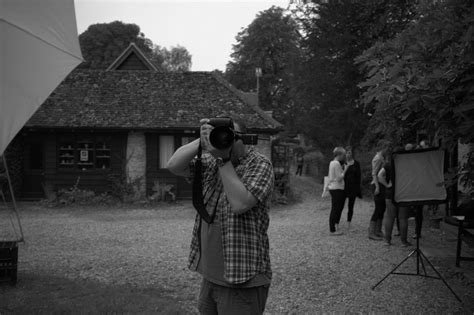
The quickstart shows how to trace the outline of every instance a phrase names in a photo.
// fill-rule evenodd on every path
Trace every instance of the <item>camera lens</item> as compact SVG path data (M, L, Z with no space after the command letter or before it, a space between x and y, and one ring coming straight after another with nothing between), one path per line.
M230 128L223 126L218 126L220 127L215 127L211 132L209 136L209 138L211 145L217 149L221 150L229 148L233 144L234 140L234 133Z

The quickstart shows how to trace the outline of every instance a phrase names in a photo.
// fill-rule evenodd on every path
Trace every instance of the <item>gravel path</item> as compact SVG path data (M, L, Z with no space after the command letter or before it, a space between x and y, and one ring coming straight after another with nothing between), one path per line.
M21 313L35 311L86 312L195 313L196 297L200 282L200 276L186 269L194 213L189 202L144 209L108 209L89 207L62 209L49 209L35 205L22 206L22 218L27 244L20 244L19 282L16 288L0 286L0 314L11 312ZM320 200L321 186L305 176L294 178L292 186L296 188L301 199L298 204L272 207L270 228L271 256L274 276L267 305L267 314L281 314L348 313L474 313L474 283L458 268L454 268L454 258L442 254L438 248L454 248L455 243L447 241L439 230L425 229L421 247L432 253L429 258L464 303L459 303L440 280L409 276L391 276L373 291L371 287L407 256L411 249L401 247L398 239L391 248L367 239L367 224L373 208L370 202L357 200L352 229L341 236L328 236L329 200ZM412 272L416 270L414 259L409 259L399 271ZM474 263L463 262L464 268L474 268Z

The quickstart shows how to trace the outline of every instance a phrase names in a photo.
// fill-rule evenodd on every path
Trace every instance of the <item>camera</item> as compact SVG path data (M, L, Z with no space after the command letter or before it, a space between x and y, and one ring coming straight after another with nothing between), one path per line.
M219 150L228 149L235 142L233 141L242 140L244 145L256 145L258 141L258 134L244 134L234 131L234 124L232 119L227 117L222 117L220 118L211 118L208 123L214 127L209 136L209 139L212 146Z

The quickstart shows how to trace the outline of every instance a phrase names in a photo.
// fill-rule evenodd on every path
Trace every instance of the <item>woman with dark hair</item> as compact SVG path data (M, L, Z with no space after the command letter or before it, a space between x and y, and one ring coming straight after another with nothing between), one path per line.
M331 210L329 219L330 231L330 235L339 235L343 234L340 232L338 227L342 211L344 207L345 200L344 185L344 177L348 168L343 169L343 164L345 157L345 152L344 148L340 147L336 147L333 152L334 158L329 165L328 177L329 181L328 186L329 192L331 196Z
M354 159L353 148L349 146L345 148L346 152L346 161L345 165L346 171L344 178L344 186L345 196L348 200L347 226L348 231L350 228L351 222L353 215L353 211L356 197L362 198L361 189L361 171L359 162Z

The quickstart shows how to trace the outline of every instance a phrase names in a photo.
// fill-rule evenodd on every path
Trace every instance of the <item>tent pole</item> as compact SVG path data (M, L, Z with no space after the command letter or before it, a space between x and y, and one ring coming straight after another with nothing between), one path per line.
M19 227L20 231L20 237L19 242L24 242L24 236L22 226L20 221L19 214L14 194L14 192L11 179L9 173L5 154L3 154L2 157L6 175L12 199L12 202L15 213Z

